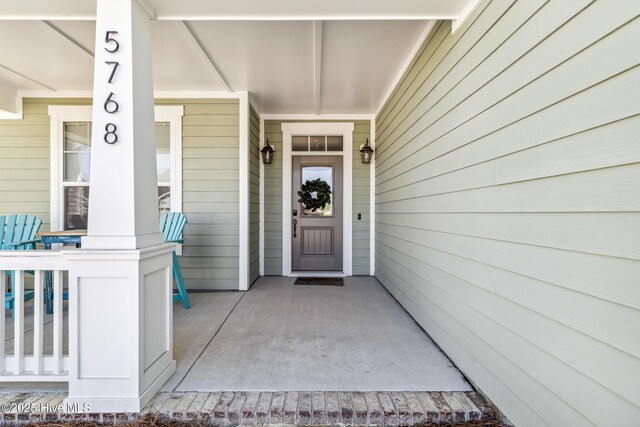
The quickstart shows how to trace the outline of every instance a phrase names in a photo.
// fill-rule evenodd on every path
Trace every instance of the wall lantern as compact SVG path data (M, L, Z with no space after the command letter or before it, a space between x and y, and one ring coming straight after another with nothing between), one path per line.
M265 145L261 150L262 159L264 164L271 164L273 159L273 154L275 151L273 147L274 146L269 145L268 140L267 138Z
M369 139L367 137L366 142L360 149L361 156L361 160L363 164L370 164L373 154L374 150L370 147L369 143Z

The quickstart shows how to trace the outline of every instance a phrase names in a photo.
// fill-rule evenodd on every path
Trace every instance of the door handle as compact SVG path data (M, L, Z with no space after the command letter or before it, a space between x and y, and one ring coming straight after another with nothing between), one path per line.
M297 223L297 219L293 219L293 238L294 238L298 237L296 235Z

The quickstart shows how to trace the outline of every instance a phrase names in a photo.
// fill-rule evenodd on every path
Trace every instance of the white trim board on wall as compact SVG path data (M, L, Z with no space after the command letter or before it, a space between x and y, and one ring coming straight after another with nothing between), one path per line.
M250 245L249 240L250 218L249 195L249 182L250 178L249 161L249 155L250 145L249 140L250 112L249 101L247 92L242 92L239 97L239 290L244 291L248 290L250 285L249 280L249 270L250 266L249 259Z
M291 239L292 221L291 214L286 214L292 210L292 136L296 134L306 135L310 134L333 135L343 135L343 149L342 153L343 161L343 273L347 276L352 276L352 197L353 139L354 123L308 122L304 123L282 123L283 141L283 153L282 220L283 224L282 237L282 276L288 276L292 274L292 244ZM323 152L322 155L338 155L341 153Z

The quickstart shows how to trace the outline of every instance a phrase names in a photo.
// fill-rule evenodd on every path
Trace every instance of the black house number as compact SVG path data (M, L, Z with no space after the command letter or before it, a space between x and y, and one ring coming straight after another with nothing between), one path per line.
M116 31L106 31L105 40L105 49L108 53L113 54L117 53L120 48L119 42L114 37L119 33ZM114 144L118 142L117 127L115 124L110 122L106 124L105 128L104 141L108 144ZM119 104L113 98L115 94L111 91L104 103L104 111L110 114L116 114L119 110ZM105 61L106 65L111 67L111 72L107 81L109 85L112 84L120 63L116 61Z

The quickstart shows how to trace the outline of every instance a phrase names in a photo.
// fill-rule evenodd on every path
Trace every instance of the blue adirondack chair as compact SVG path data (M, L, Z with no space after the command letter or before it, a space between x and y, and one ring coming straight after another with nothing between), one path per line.
M170 242L182 244L185 241L182 237L183 230L187 222L186 216L182 213L178 212L170 212L168 213L163 213L160 218L160 230L163 234L166 242ZM173 275L175 279L178 290L178 293L174 293L173 298L173 302L181 300L184 308L187 309L191 307L190 302L185 288L184 281L178 261L176 252L174 250L173 255Z
M32 215L21 214L17 215L4 215L0 216L0 250L34 250L38 241L36 234L39 230L42 224L42 220ZM5 293L5 308L13 311L15 298L15 271L7 271L6 275L10 277L11 283L11 291ZM25 291L25 302L34 298L34 291ZM6 280L6 277L0 277L0 280Z

